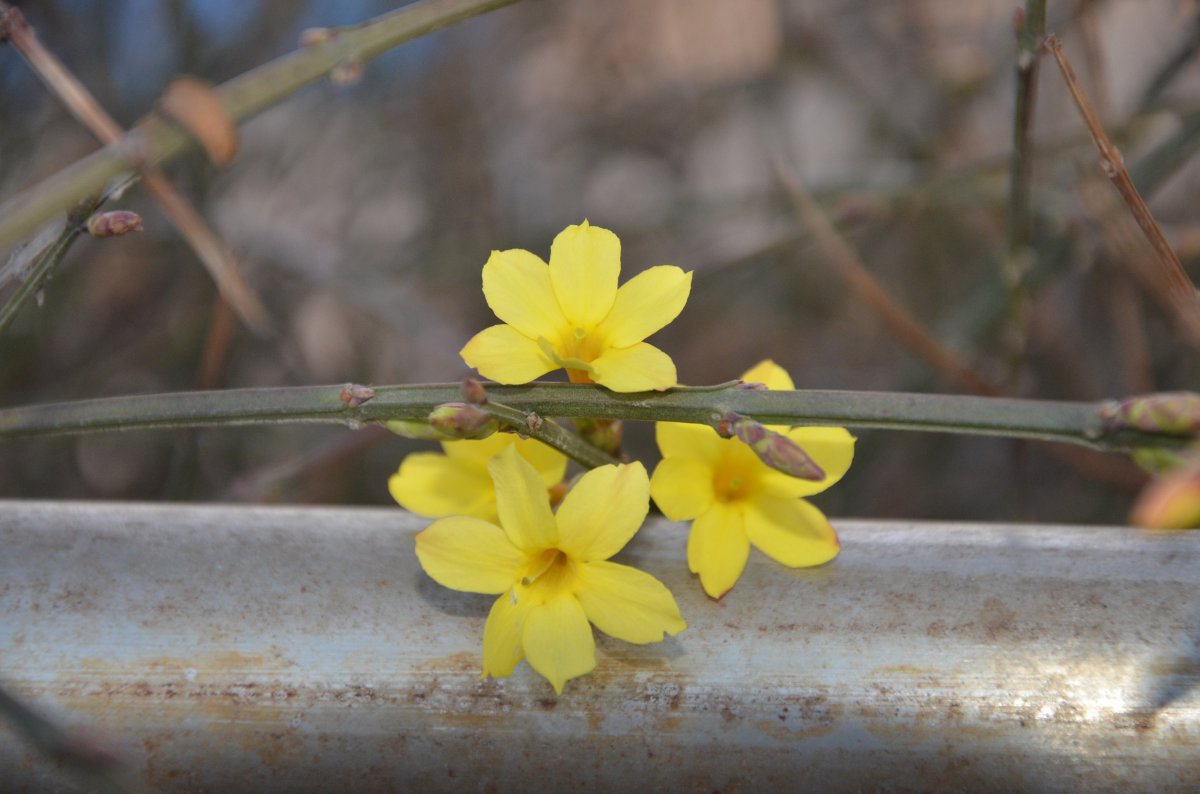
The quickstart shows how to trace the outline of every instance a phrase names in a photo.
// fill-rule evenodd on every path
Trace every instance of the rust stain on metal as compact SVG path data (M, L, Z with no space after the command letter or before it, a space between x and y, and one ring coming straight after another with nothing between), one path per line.
M1014 631L1016 626L1016 613L1007 607L999 597L989 596L984 600L980 618L980 622L990 639L994 639L1006 633Z
M805 781L814 788L1014 790L1053 782L1097 791L1152 785L1158 790L1194 790L1200 779L1194 760L1200 729L1200 661L1185 654L1179 643L1200 634L1200 535L1152 546L1116 531L838 524L845 548L837 563L817 571L789 571L754 557L739 587L717 605L706 599L685 567L683 528L663 523L638 536L626 559L665 581L689 620L689 631L658 645L633 646L598 637L597 669L558 695L524 663L505 680L480 679L485 601L430 587L411 555L411 533L425 524L396 511L367 511L0 505L0 647L15 688L127 743L152 788L184 791L324 790L338 780L359 791L516 788L534 779L568 790L628 787L745 790ZM36 759L0 769L20 786L45 772Z

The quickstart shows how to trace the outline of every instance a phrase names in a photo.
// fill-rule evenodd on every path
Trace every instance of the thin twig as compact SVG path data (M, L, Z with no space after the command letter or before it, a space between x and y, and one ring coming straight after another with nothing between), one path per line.
M912 349L943 377L981 395L995 395L999 392L955 353L926 330L908 310L896 303L861 261L853 249L835 230L819 206L790 171L781 164L777 164L776 173L798 212L827 258L833 262L846 282L859 297L874 309L902 343Z
M622 394L586 384L535 383L522 386L487 385L489 397L524 414L535 413L543 417L618 419L712 424L715 416L732 411L767 424L811 424L1012 437L1071 443L1105 451L1124 451L1143 447L1178 448L1188 443L1188 436L1109 424L1106 420L1113 404L885 392L749 390L733 387L718 390L678 388L663 392ZM255 425L279 423L338 423L354 427L394 419L425 419L437 405L461 400L460 383L374 387L372 400L352 406L343 399L344 385L232 390L141 395L0 409L0 438L140 429Z
M837 264L845 279L864 301L876 309L898 338L914 350L945 378L962 383L969 390L984 396L998 396L1001 392L927 331L907 310L895 303L862 263L849 245L833 228L816 203L788 173L780 168L780 177L826 255ZM1053 446L1050 452L1091 478L1128 487L1140 484L1137 469L1120 459L1090 457L1087 451Z
M295 51L220 85L216 90L229 118L238 123L282 100L308 84L320 79L348 60L365 62L400 44L480 14L512 4L517 0L427 0L409 5L356 26L338 30L325 43ZM151 114L116 142L84 158L0 205L0 249L8 248L35 232L38 227L82 198L102 192L113 179L136 168L130 163L132 154L140 166L158 166L197 146L197 141L176 124L157 114Z
M1032 166L1033 161L1031 136L1034 111L1036 105L1040 41L1045 32L1046 18L1046 0L1027 0L1025 8L1018 11L1016 19L1017 49L1012 149L1010 169L1007 235L1008 241L1002 274L1008 287L1006 339L1010 350L1010 377L1015 381L1020 371L1027 339L1029 290L1028 275L1033 265L1034 256L1031 246L1033 227L1033 212L1031 200Z
M1025 8L1017 17L1017 30L1018 42L1016 68L1016 94L1013 129L1013 148L1010 166L1009 228L1009 256L1016 256L1027 248L1031 239L1032 217L1030 202L1032 158L1031 133L1036 96L1040 41L1045 34L1046 16L1046 0L1027 0Z
M1164 276L1177 297L1195 309L1197 305L1196 289L1153 217L1133 182L1118 149L1112 144L1095 114L1057 38L1052 35L1046 38L1044 45L1053 55L1074 100L1099 152L1103 170L1117 189L1160 262Z
M563 427L552 419L547 419L533 411L522 411L489 398L486 407L489 412L506 425L524 435L532 437L555 449L589 469L601 466L620 463L620 461L585 441L577 434Z
M43 288L47 280L63 259L73 243L86 229L85 225L88 217L102 206L106 199L102 196L84 202L77 211L70 214L62 230L52 244L39 254L27 275L0 309L0 335L3 335L18 314L23 305Z
M243 278L234 255L208 226L200 215L156 167L146 164L142 169L142 179L148 190L199 257L220 289L244 322L262 332L266 327L267 313L260 300ZM62 100L70 112L104 144L113 145L123 137L123 130L61 61L44 47L19 10L0 1L0 40L7 38L21 54L47 87Z

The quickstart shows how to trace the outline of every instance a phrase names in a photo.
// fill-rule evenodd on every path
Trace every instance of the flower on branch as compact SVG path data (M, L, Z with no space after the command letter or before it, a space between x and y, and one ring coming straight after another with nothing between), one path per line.
M503 323L483 329L460 351L465 362L486 377L505 384L524 384L558 368L565 368L572 382L596 383L618 392L664 390L677 385L675 363L663 351L643 341L677 317L689 297L692 274L674 266L656 266L642 272L618 288L621 243L613 232L584 223L564 229L552 242L549 266L531 252L518 249L493 252L483 268L483 290L489 306Z
M840 549L836 534L823 512L802 498L820 492L839 481L851 465L855 439L842 427L768 427L798 446L824 476L816 480L796 478L767 465L753 449L737 437L723 438L713 428L695 424L657 423L657 441L664 458L654 471L650 492L662 512L673 521L693 520L687 550L690 571L698 574L706 594L719 599L734 586L745 567L751 544L789 568L821 565L835 557ZM741 376L744 381L764 383L770 390L794 389L789 373L767 359Z
M462 515L439 520L416 536L416 553L424 570L438 583L455 590L498 595L486 621L483 639L483 676L508 677L523 658L561 694L565 681L589 673L595 666L595 645L591 625L616 638L638 644L658 642L687 628L672 594L659 580L639 570L608 561L636 534L648 511L649 481L641 463L602 466L585 473L553 514L540 476L512 447L503 450L488 465L495 487L499 524Z
M555 489L562 482L567 466L567 459L563 454L535 439L522 439L513 433L498 433L481 440L442 441L443 453L421 452L409 454L389 480L388 487L393 498L405 509L426 517L437 518L453 515L470 516L490 521L497 521L496 494L488 468L489 461L496 455L510 447L532 466L545 490Z

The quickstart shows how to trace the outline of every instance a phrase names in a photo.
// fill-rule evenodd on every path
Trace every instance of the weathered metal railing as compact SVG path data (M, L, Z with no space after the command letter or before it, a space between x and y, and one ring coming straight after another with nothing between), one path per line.
M595 789L982 790L1194 791L1200 788L1200 534L1149 535L1129 529L840 521L843 555L825 568L790 572L756 555L734 591L720 603L708 600L685 568L683 527L650 523L624 554L674 590L690 628L662 644L641 647L599 639L599 668L555 697L550 685L523 665L510 680L479 680L480 640L489 599L444 590L423 576L412 553L412 534L425 523L398 510L215 507L0 502L0 681L43 712L109 740L153 790L238 791ZM0 789L20 791L69 786L71 780L13 734L0 727Z

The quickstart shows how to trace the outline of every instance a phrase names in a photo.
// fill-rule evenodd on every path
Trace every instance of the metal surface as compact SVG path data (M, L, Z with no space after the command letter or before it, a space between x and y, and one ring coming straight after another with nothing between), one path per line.
M400 511L32 503L0 503L0 680L43 711L112 741L155 789L186 791L303 791L653 789L748 791L768 786L829 791L886 789L1180 791L1200 790L1200 534L1150 535L1126 529L840 522L843 555L822 570L787 571L756 553L738 587L720 603L709 601L685 568L683 527L661 522L646 527L623 558L661 577L676 594L690 629L663 644L639 647L600 638L596 673L570 682L561 698L524 664L510 680L479 680L481 629L491 598L445 591L423 576L412 553L412 534L425 523ZM64 774L0 726L0 779L6 792L71 787Z

